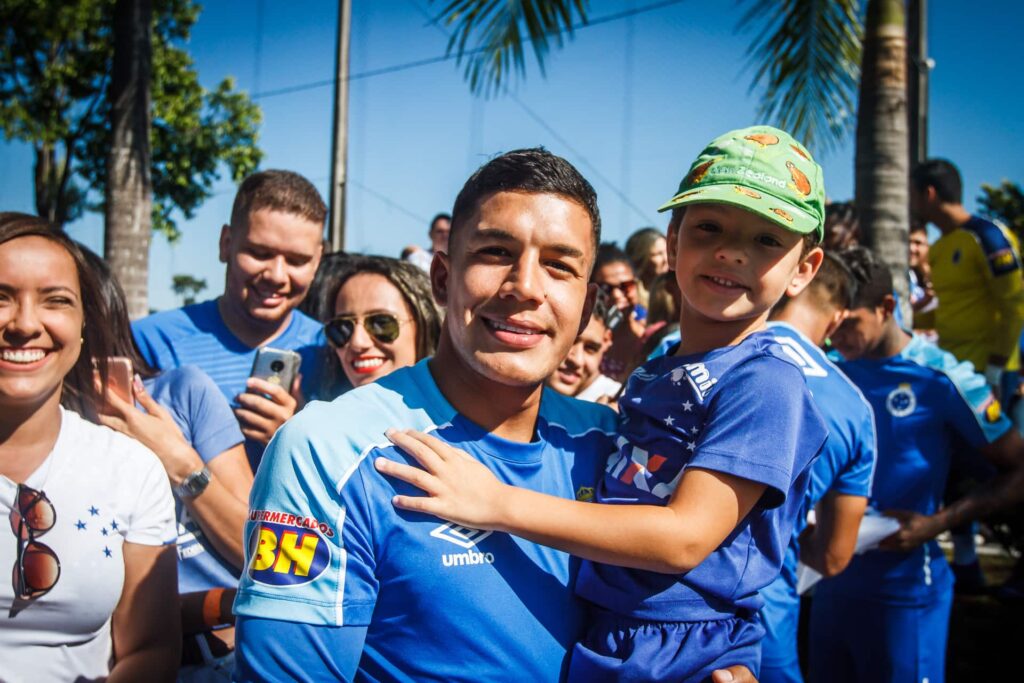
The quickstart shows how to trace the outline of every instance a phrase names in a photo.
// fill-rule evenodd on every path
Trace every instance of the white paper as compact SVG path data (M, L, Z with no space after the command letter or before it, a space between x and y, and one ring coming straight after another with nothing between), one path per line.
M883 516L873 511L869 510L864 516L859 527L856 543L855 554L860 554L877 547L881 541L899 530L901 523L895 518ZM822 579L822 575L812 568L800 562L797 568L797 593L803 594Z

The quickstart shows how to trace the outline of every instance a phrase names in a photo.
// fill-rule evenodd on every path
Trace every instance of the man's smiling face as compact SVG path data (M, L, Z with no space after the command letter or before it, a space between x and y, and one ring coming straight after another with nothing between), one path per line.
M470 370L492 381L513 386L538 385L557 368L580 331L584 312L589 320L588 275L594 256L593 227L587 210L579 204L556 194L520 192L497 192L483 197L472 214L452 232L448 255L436 261L432 276L436 299L446 307L446 331L459 358Z

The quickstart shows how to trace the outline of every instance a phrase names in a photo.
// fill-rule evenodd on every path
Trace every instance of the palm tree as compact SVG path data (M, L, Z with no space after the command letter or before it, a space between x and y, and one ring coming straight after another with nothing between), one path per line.
M906 302L909 138L906 102L906 42L902 0L867 0L866 27L861 25L859 0L780 0L771 3L748 0L749 8L738 25L742 29L757 28L758 34L748 49L748 62L755 72L752 86L765 88L758 117L786 129L813 148L828 148L847 134L856 120L856 201L866 233L866 244L891 267L901 297ZM559 47L577 24L586 24L589 0L539 0L532 2L501 0L448 0L437 19L454 30L448 49L456 54L473 92L492 92L513 76L525 73L525 43L530 43L541 71L553 43ZM856 119L853 114L858 83L860 88Z

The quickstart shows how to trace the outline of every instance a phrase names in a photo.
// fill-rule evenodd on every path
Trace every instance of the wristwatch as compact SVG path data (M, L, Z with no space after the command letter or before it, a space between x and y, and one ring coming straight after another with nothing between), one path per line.
M174 488L174 493L180 498L193 498L201 494L208 486L212 478L212 476L208 468L205 466L200 469L189 474L185 477L181 484Z

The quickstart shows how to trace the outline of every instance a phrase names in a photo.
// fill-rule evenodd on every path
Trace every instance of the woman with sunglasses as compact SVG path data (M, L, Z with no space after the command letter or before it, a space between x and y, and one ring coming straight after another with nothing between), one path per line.
M10 568L11 581L0 581L0 678L13 681L124 680L173 680L180 656L179 615L177 601L174 508L167 477L153 452L130 438L83 419L82 415L95 417L102 398L93 381L94 366L105 377L111 349L105 311L96 282L75 243L40 219L22 214L0 213L0 516L9 520L10 535L0 539L0 567Z
M253 476L243 444L245 440L226 398L210 377L193 365L158 372L144 360L132 336L125 294L106 261L86 248L81 249L97 281L107 313L106 326L112 336L113 355L129 359L135 373L132 403L112 392L107 395L98 422L140 441L159 457L174 492L178 534L178 589L180 594L183 641L182 665L177 682L229 680L233 669L234 631L231 609L243 560L243 530Z
M399 368L411 365L433 354L440 334L440 315L433 301L429 280L425 274L414 265L391 258L376 256L351 256L336 263L333 272L326 277L323 292L324 299L331 303L333 314L325 324L325 334L335 352L329 356L327 381L336 380L341 373L353 388L373 382Z

